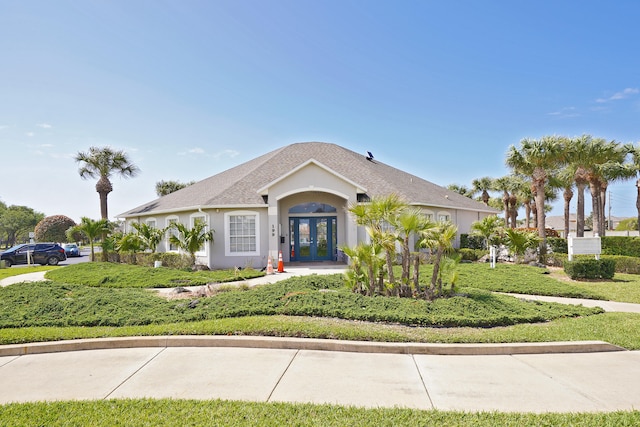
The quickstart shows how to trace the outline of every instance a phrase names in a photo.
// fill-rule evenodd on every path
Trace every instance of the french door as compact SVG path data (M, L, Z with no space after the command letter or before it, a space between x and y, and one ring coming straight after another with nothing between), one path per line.
M296 217L290 219L290 257L291 261L312 261L335 260L336 238L336 217Z

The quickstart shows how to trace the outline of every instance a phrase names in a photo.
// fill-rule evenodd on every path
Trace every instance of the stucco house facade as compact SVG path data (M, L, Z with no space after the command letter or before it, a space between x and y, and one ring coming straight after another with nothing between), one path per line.
M436 220L449 220L458 226L457 246L460 233L468 233L472 222L497 213L493 208L420 178L382 163L368 155L359 154L335 144L318 142L305 142L285 146L198 182L183 189L149 202L118 215L125 223L126 230L131 232L133 222L145 223L160 228L179 222L189 226L203 220L214 233L214 241L204 245L196 255L198 262L213 268L246 267L261 268L267 265L269 255L276 262L281 251L285 263L298 262L344 261L339 248L354 245L368 238L363 228L357 226L348 209L350 205L394 193ZM168 238L157 247L159 251L175 251Z

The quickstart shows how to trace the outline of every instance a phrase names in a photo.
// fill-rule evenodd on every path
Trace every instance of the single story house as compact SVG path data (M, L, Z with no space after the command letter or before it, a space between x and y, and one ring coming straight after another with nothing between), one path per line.
M352 246L367 239L365 229L357 226L348 209L351 204L366 202L371 198L395 193L412 205L419 207L435 220L449 220L458 226L457 246L460 233L468 233L473 222L498 212L482 203L380 162L369 153L363 155L332 143L306 142L288 145L118 215L125 223L126 230L131 231L131 222L139 222L162 228L176 221L188 225L203 220L214 232L214 241L207 244L196 254L198 262L213 268L246 267L263 268L271 255L275 267L281 252L284 262L343 261L339 247ZM175 251L168 238L159 246L158 251Z

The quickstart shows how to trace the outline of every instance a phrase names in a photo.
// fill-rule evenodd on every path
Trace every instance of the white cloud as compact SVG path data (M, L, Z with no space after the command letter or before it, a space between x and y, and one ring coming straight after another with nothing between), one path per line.
M547 113L547 115L563 118L576 117L580 116L580 114L576 112L576 108L574 107L564 107L557 111L553 112Z
M240 153L235 150L227 149L220 152L214 154L211 156L217 159L218 159L224 156L227 157L233 158L239 155Z
M188 150L188 153L193 154L203 154L206 152L201 148L197 147Z
M625 88L624 90L617 92L612 95L608 97L603 98L599 98L595 101L599 103L604 103L608 102L622 99L627 98L633 95L640 93L640 90L637 88Z
M52 125L46 123L43 123L35 125L41 128L47 129L52 128Z
M39 146L39 147L44 148L51 148L55 146L52 144L42 144L40 145Z
M35 133L33 132L27 132L25 135L29 137L31 137L35 136Z
M0 125L0 130L7 129L10 127L7 125Z

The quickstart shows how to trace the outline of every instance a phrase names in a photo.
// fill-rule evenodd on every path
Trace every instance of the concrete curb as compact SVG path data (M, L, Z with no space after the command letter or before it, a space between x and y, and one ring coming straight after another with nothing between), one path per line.
M625 351L625 349L602 341L581 341L522 343L456 344L416 343L397 343L291 338L252 336L148 336L144 337L130 337L70 340L8 345L0 346L0 356L14 356L72 351L148 347L238 347L253 348L314 350L348 352L372 353L446 355L500 355L523 354L578 353Z

